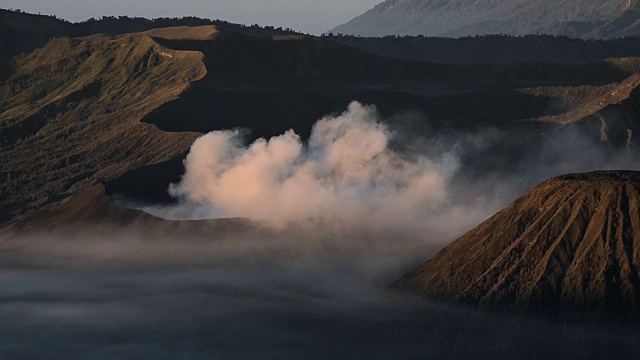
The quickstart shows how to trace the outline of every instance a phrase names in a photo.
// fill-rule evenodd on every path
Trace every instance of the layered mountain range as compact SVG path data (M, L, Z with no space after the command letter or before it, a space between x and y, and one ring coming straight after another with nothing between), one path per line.
M182 159L194 139L209 131L241 127L249 130L247 140L278 135L291 128L306 138L315 122L327 114L343 111L352 100L376 105L385 118L406 111L417 113L423 118L410 124L415 135L429 136L442 131L479 129L493 126L510 132L509 153L529 152L531 147L563 128L576 127L594 142L624 147L635 145L640 129L637 124L640 64L628 42L601 43L584 41L568 53L548 51L551 62L514 62L518 56L504 55L499 62L459 63L457 55L444 56L444 61L398 59L393 52L375 55L329 39L290 34L274 29L245 27L224 23L189 28L185 23L207 21L190 19L157 21L109 18L85 24L71 24L48 17L3 11L3 26L9 28L0 39L9 47L18 40L8 35L27 29L37 33L36 42L21 45L37 48L12 57L2 66L0 88L0 160L3 165L0 171L0 220L6 225L98 184L106 184L108 193L120 193L151 202L173 201L166 192L169 183L177 181L183 173ZM491 39L450 44L451 54L463 52ZM530 39L542 47L552 49L555 40L543 37ZM79 37L66 37L67 28L86 31ZM584 63L581 53L590 52L591 60ZM611 49L620 57L606 58ZM497 42L508 42L509 38L496 38ZM101 32L92 36L89 29Z

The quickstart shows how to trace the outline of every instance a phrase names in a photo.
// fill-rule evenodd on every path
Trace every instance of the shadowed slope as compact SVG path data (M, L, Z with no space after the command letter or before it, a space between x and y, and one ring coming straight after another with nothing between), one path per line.
M121 233L125 230L144 238L155 239L171 236L182 238L212 239L224 234L246 233L254 230L266 234L268 230L261 228L247 219L235 218L193 221L172 221L161 219L139 210L125 208L116 204L106 195L104 186L100 184L87 189L70 197L54 207L34 214L23 219L10 228L6 229L8 234L33 233L49 233L67 236L81 236L86 233L90 234L98 230L108 233L116 229Z
M564 309L637 315L640 303L640 173L619 171L569 175L550 179L523 195L503 210L438 253L426 263L394 283L393 287L414 291L426 297L497 309L543 309L556 312Z
M640 71L640 67L621 68L608 60L585 64L568 64L524 63L497 65L467 65L461 66L386 58L360 52L349 47L314 38L283 42L234 36L222 36L218 41L196 42L161 41L169 47L204 52L208 74L175 102L168 103L142 120L169 131L189 130L203 132L240 126L252 129L251 137L274 136L293 127L305 137L314 122L324 114L340 111L352 100L376 105L385 116L415 109L428 117L431 125L439 127L470 128L508 124L516 120L534 119L566 114L596 99L621 84L634 73ZM567 95L545 89L550 87L564 89ZM597 110L580 112L583 117Z
M545 62L578 63L597 61L612 58L640 56L640 37L627 37L620 39L605 41L591 39L579 39L562 36L540 35L514 36L506 35L488 35L460 38L426 37L422 36L400 37L395 36L378 38L374 37L367 38L352 36L327 36L325 39L345 44L363 51L383 56L415 60L431 61L444 63L461 64L526 62Z

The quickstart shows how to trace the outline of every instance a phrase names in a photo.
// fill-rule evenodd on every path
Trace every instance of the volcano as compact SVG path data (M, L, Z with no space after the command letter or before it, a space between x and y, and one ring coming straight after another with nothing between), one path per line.
M566 175L547 180L523 195L504 209L439 252L423 265L407 274L393 284L394 288L412 291L433 299L493 309L520 311L550 311L557 314L566 313L622 315L638 315L640 295L640 172L616 171Z
M365 13L344 24L333 29L333 33L368 36L411 35L420 35L442 37L460 37L500 33L512 35L543 34L562 35L585 38L613 38L638 35L640 28L640 4L635 0L612 0L608 1L594 0L531 0L494 1L490 0L386 0Z

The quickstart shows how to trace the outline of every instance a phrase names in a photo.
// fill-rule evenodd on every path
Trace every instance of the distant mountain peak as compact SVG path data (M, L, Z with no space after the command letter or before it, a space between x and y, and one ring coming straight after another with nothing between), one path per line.
M613 38L640 34L640 6L638 0L537 0L533 1L521 0L500 1L490 0L388 0L379 4L372 9L348 22L331 30L330 32L352 35L373 36L402 35L417 35L451 37L459 37L492 34L526 35L539 33L588 38Z

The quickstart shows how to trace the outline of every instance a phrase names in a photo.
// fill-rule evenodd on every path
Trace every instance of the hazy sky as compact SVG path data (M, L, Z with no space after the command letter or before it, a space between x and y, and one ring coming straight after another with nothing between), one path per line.
M70 21L80 21L92 17L99 17L105 15L121 15L155 17L193 15L206 18L215 18L238 23L269 25L288 27L301 31L319 34L347 21L371 8L382 0L265 0L101 0L0 0L0 8L16 8L29 12L48 14L54 14Z

